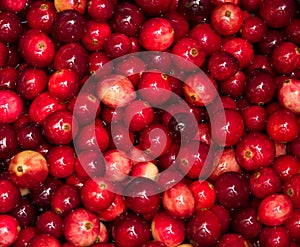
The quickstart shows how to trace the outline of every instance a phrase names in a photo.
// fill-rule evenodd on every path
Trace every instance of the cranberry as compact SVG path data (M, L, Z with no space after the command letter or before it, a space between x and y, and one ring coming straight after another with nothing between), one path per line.
M37 247L43 245L41 246L54 247L59 247L61 246L59 240L55 237L51 235L47 234L39 234L37 235L31 239L28 245L30 247Z
M250 132L245 135L242 138L236 145L236 156L237 160L241 167L247 170L255 170L270 165L274 159L275 155L275 145L266 135L259 132Z
M38 234L37 229L34 227L25 227L27 228L22 228L18 235L18 237L16 241L15 241L13 246L16 247L24 247L28 246L29 243L32 238Z
M202 0L203 1L195 0L179 0L178 5L178 11L183 14L183 15L186 19L200 23L202 22L206 22L210 17L213 9L213 5L212 1L208 1Z
M124 191L125 199L125 203L128 208L137 213L144 215L151 213L155 211L159 208L160 204L160 189L158 185L153 180L142 177L133 179L125 188Z
M221 224L221 232L224 233L228 231L231 222L231 218L230 211L224 207L219 204L214 204L214 205L211 209L210 207L211 212L212 212L216 215L219 220Z
M0 158L2 158L3 159L12 157L17 151L18 149L18 145L16 132L12 126L6 123L0 123L0 144L1 142L0 149Z
M238 247L248 246L248 244L246 240L241 235L232 233L226 233L228 234L224 234L220 239L217 245L217 247L235 246Z
M47 211L38 216L36 223L37 230L41 233L54 235L53 236L58 238L62 236L62 225L63 221L61 217L53 212L51 211Z
M233 76L238 70L239 66L239 62L237 58L233 57L235 56L225 51L218 51L211 55L208 61L208 67L210 72L212 76L218 80L227 80Z
M0 90L0 114L1 118L0 122L3 123L11 123L15 121L19 117L22 112L23 108L23 102L20 96L15 93L14 91L8 90Z
M274 1L266 0L260 4L260 8L259 9L261 17L265 20L268 25L273 28L279 28L287 26L295 17L296 13L296 4L294 1L286 0L278 0ZM281 11L281 9L285 9L285 11Z
M54 3L49 1L41 0L42 1L37 1L32 4L31 4L26 16L27 24L30 28L35 29L39 29L49 34L52 28L53 22L56 16L56 12L55 8Z
M114 200L115 197L114 190L113 186L110 181L109 181L104 178L98 177L94 177L96 178L91 178L84 182L84 184L80 192L81 197L81 201L85 208L92 212L96 212L104 210L110 206Z
M0 244L2 246L11 246L16 240L18 236L21 229L20 228L19 224L15 218L7 214L1 214L0 217L0 232L7 233L1 237Z
M241 34L244 39L248 40L249 41L247 42L254 43L261 41L264 37L267 31L267 27L265 23L261 18L253 16L251 16L245 19L241 30Z
M8 11L2 11L0 14L0 41L4 43L14 43L18 40L22 30L22 24L20 19L15 13Z
M299 160L295 157L291 155L285 154L286 155L282 155L275 158L273 164L273 169L279 174L281 178L284 182L294 175L298 173L300 168L300 164Z
M0 212L3 213L7 213L13 210L19 203L21 199L21 195L19 190L11 181L5 180L0 180L0 203L1 201Z
M289 197L283 194L272 194L263 199L263 200L259 205L257 213L258 219L260 222L268 226L278 226L286 222L286 221L291 215L293 211L293 207L292 202Z
M140 35L139 33L140 41L141 45L147 50L152 51L164 51L168 49L172 44L174 40L174 35L173 28L170 22L164 18L157 17L148 20L144 22L140 30Z
M300 238L299 236L300 229L299 225L300 217L300 210L295 208L292 214L289 218L285 223L284 226L288 231L290 236L293 241L299 242Z
M300 191L299 187L300 179L300 175L298 174L296 174L294 175L285 181L283 190L285 194L289 196L293 204L294 208L300 208L299 197L300 199Z
M33 205L32 204L30 200L26 198L23 198L19 204L16 206L15 204L15 207L13 211L11 211L11 215L15 217L17 220L19 224L22 229L28 227L32 226L35 222L36 220L37 210L35 206Z
M144 17L141 11L136 5L126 2L122 3L121 3L116 6L115 11L112 17L109 21L111 27L114 32L119 32L124 34L128 36L135 36L138 32L141 26L144 21Z
M300 83L300 80L294 79L286 79L288 80L284 80L284 81L279 89L278 96L278 100L281 106L297 114L298 113L300 112L299 108L298 99L298 95Z
M260 131L264 130L266 126L267 114L266 109L263 107L259 105L252 105L242 110L242 114L245 125L246 128L251 131Z
M275 170L269 167L265 167L260 170L252 174L250 178L250 189L252 194L258 198L264 198L267 196L281 192L282 183L280 177L276 172Z
M170 7L172 0L166 0L150 1L150 2L146 0L134 0L134 1L139 8L141 8L142 12L149 16L158 16L167 12Z
M111 59L114 59L125 55L131 53L132 49L132 45L130 40L128 36L122 33L114 33L107 37L107 38L104 44L104 52L107 57Z
M233 98L238 98L243 95L246 81L246 77L245 73L240 70L233 75L233 76L228 79L221 82L220 84L220 88L223 93Z
M282 33L277 30L269 29L266 33L263 38L258 44L258 49L264 54L268 54L269 56L274 49L274 48L282 42L284 41L284 37Z
M299 19L294 19L286 28L285 32L288 40L297 44L298 45L300 45L300 37L298 32L300 27L300 23Z
M44 139L42 135L42 129L40 125L34 122L26 122L28 123L24 123L17 131L17 141L20 147L24 149L33 149L37 148L43 143Z
M184 222L183 220L175 219L165 212L160 212L156 214L152 220L151 225L151 230L153 238L157 241L161 241L166 246L178 246L184 241L185 237ZM171 227L172 231L169 230Z
M57 189L53 194L51 200L51 207L52 211L63 217L67 215L73 210L77 209L80 205L80 195L79 190L75 187L71 185L63 185Z
M174 32L174 41L178 41L180 39L184 37L188 34L189 30L189 22L184 18L178 12L174 11L168 11L164 16L171 24L173 28Z
M259 238L262 245L263 246L268 247L275 246L273 247L278 247L289 246L290 242L290 238L289 234L286 229L281 226L277 227L267 227L263 228Z
M87 10L90 17L94 20L98 22L104 22L108 21L111 17L113 15L115 6L114 5L113 1L109 0L90 0L88 4Z
M228 208L239 208L239 207L247 205L249 196L249 190L248 186L249 186L247 181L240 173L234 172L227 172L218 176L216 180L214 185L215 187L217 197L217 201L222 205Z
M217 243L218 239L220 238L221 232L221 225L220 221L214 213L208 209L204 210L195 211L197 212L187 221L186 226L186 232L188 239L194 244L192 245L196 247L203 246L210 246Z
M129 212L127 213L121 214L115 221L113 225L112 232L113 238L118 246L123 247L137 247L150 240L150 227L147 221L142 217L138 215Z
M17 70L11 67L7 66L0 70L0 88L1 90L5 89L10 90L14 90L16 87L16 83L18 75L18 74Z
M189 187L192 192L195 199L195 206L196 210L203 209L209 209L213 207L216 201L216 192L213 185L209 182L204 180L199 180L192 182L189 186Z

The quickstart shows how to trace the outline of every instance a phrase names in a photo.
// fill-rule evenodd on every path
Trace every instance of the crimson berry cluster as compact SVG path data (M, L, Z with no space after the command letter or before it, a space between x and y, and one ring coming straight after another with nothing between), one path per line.
M299 1L293 0L88 0L75 1L71 0L0 0L0 247L72 247L76 246L111 247L300 247L300 30ZM202 178L204 167L208 162L213 168ZM101 78L101 83L88 84L92 77ZM150 52L146 57L135 56L136 52ZM205 73L192 73L196 67Z

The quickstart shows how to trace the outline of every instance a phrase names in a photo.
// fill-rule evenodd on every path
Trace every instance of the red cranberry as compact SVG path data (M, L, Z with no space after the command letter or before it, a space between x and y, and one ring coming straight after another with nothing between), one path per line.
M186 19L200 23L203 22L207 22L208 19L210 19L213 8L213 4L212 1L198 0L179 0L178 3L178 10Z
M28 64L36 67L41 68L48 66L53 61L55 53L55 48L53 42L47 34L40 30L31 29L24 33L20 38L18 47L22 56Z
M184 221L177 219L174 218L165 212L161 211L156 214L152 220L151 224L151 228L152 236L156 241L161 241L164 245L161 246L178 246L183 242L185 238ZM172 231L169 230L171 227Z
M263 38L258 44L258 48L261 53L265 54L270 55L271 53L274 49L278 45L284 41L284 37L282 33L277 30L269 29L266 33Z
M51 211L47 211L38 216L36 223L37 230L41 233L46 234L50 234L57 238L61 237L62 233L62 225L63 221L61 217L53 212Z
M211 23L213 27L219 34L224 35L232 35L238 32L242 26L243 22L243 13L239 6L232 3L222 3L224 4L217 5L213 10L211 16Z
M151 213L158 209L160 205L160 189L157 184L153 180L142 177L133 179L125 188L124 191L125 198L125 202L128 208L137 213L144 215Z
M275 158L273 164L273 168L280 176L283 181L284 182L294 175L298 173L300 168L300 161L295 157L291 155L286 154Z
M279 44L278 45L273 51L271 55L271 62L274 69L274 70L280 74L287 74L291 73L296 69L299 67L300 61L300 48L295 44L291 42L286 41Z
M227 80L233 76L238 70L239 66L239 62L237 58L236 58L231 54L227 52L223 51L219 51L212 54L213 55L209 57L208 63L208 67L210 72L212 76L218 80Z
M229 40L222 46L221 50L229 53L236 57L238 61L241 68L245 68L251 64L251 63L254 58L254 50L250 42L244 39L240 38L233 38Z
M289 0L275 0L277 1L266 0L261 3L259 7L260 16L264 19L269 26L273 28L281 28L286 26L295 18L297 6L296 8L296 2ZM281 11L281 9L283 9L286 11Z
M234 172L227 172L218 176L214 184L217 196L217 201L222 205L228 208L239 208L239 207L247 205L249 196L249 190L248 186L249 186L247 181L240 173Z
M300 45L300 35L299 37L300 20L298 19L294 19L286 28L285 32L288 40L298 45Z
M223 247L230 246L241 247L248 246L248 244L246 240L241 235L233 233L226 233L228 234L224 234L220 239L217 245L217 247Z
M52 211L63 217L67 215L73 210L77 209L80 205L80 197L79 190L75 187L71 185L63 185L55 191L52 195L51 200L51 207Z
M241 167L247 170L255 170L270 165L274 159L275 153L275 145L266 135L259 132L249 132L236 144L236 156L237 160Z
M21 199L21 195L19 190L11 181L7 180L0 180L0 212L3 213L7 213L13 210L19 204Z
M21 229L19 225L19 224L15 218L9 215L5 214L1 214L0 217L0 232L5 233L1 238L0 243L1 246L11 246L16 240L18 236Z
M257 213L258 219L259 221L265 225L270 226L278 226L286 222L286 221L291 215L293 211L293 206L292 202L289 197L283 194L272 194L263 199L263 200L259 205Z
M238 98L243 95L246 82L246 75L240 70L239 70L230 78L221 82L220 84L220 88L223 93L223 94L228 95L233 98Z
M134 1L139 8L141 8L142 12L146 15L151 16L158 16L167 12L170 7L172 0L166 0L150 1L150 2L146 0L134 0Z
M115 11L112 17L109 22L111 27L114 32L119 32L124 34L128 36L135 36L138 32L141 26L144 21L144 17L141 11L137 6L127 2L123 2L125 3L121 3L116 6Z
M39 234L37 235L31 239L28 245L28 247L37 247L43 245L41 246L50 247L60 247L61 245L58 239L55 237L51 235L47 234Z
M118 217L113 225L112 232L113 238L118 246L123 247L137 247L150 240L150 227L147 221L142 217L136 214L134 214L129 212L124 214L123 214Z
M211 246L217 243L218 239L220 238L221 232L221 225L220 221L214 213L208 209L204 210L200 210L195 213L192 218L189 219L186 224L186 230L187 238L194 244L192 245L196 247L203 246Z
M104 210L110 206L114 200L115 198L114 190L113 186L109 181L104 178L98 177L94 178L91 178L84 182L84 184L80 192L81 197L81 201L85 208L92 212L96 212Z
M94 20L98 22L104 22L108 21L111 17L113 15L115 6L114 5L113 1L109 0L90 0L88 3L87 11L90 17Z
M130 40L128 36L122 33L113 33L109 36L108 36L105 42L104 47L104 52L107 57L111 59L114 59L125 55L131 53L132 49L132 45Z
M35 206L40 209L46 209L44 210L50 209L50 204L51 204L50 200L54 192L63 185L62 181L59 180L50 176L48 176L45 181L36 188L31 189L31 198Z
M31 4L26 17L27 23L28 26L33 29L39 29L47 33L50 33L52 26L54 20L56 16L56 12L55 8L54 3L49 1L41 0L42 1L37 1L32 4Z
M180 39L184 37L188 34L189 28L189 22L184 18L178 12L174 11L168 11L164 16L171 24L174 30L174 41L178 41Z
M42 129L40 125L36 123L32 122L27 122L29 123L24 123L17 131L17 141L20 147L24 149L33 149L37 148L43 143L44 139L42 135Z
M44 70L35 68L27 67L18 74L18 77L16 83L16 89L17 91L23 99L29 100L33 100L35 98L46 89L47 85L48 79L46 72Z
M265 247L279 247L290 246L290 237L288 232L284 227L280 226L278 227L267 227L263 228L259 238L261 245Z
M28 112L30 120L38 123L41 124L43 123L47 116L54 112L58 110L62 110L66 109L66 104L60 102L51 96L49 92L44 92L37 96L31 103L29 107Z
M147 50L152 51L164 51L168 49L172 44L174 40L174 35L173 28L170 22L163 18L158 17L150 19L146 21L145 21L140 30L140 35L139 33L140 41L141 45Z
M29 199L25 198L23 198L23 199L18 205L16 204L14 209L10 214L15 217L18 222L19 222L20 226L23 229L32 226L36 222L37 210L36 208Z
M0 93L0 122L3 123L11 123L15 121L20 115L23 109L23 102L20 96L15 93L14 91L8 90L1 90Z
M294 208L300 208L300 199L299 201L300 195L300 185L299 187L300 181L300 175L298 174L296 174L294 175L285 181L284 186L283 192L290 197L291 200L293 204Z
M18 77L18 73L16 69L15 69L11 67L7 66L0 70L0 88L1 90L5 89L10 90L14 90L16 87L16 82Z
M242 117L240 113L237 111L230 109L225 109L224 111L220 111L216 113L212 116L211 122L212 128L212 138L218 145L231 146L236 145L234 144L238 143L244 132L244 122ZM225 120L224 122L224 118L225 116Z
M4 123L0 123L0 144L1 142L0 149L0 158L2 158L3 159L12 157L17 151L18 149L17 137L16 132L12 126L8 124Z
M215 203L216 199L216 192L213 185L209 182L204 180L199 180L192 182L189 186L189 187L192 192L195 199L195 206L196 210L203 209L209 209L213 207Z
M260 170L252 174L250 178L250 189L252 194L258 198L264 198L267 196L281 192L282 184L280 176L277 174L275 170L269 167L265 167Z
M2 11L0 14L0 41L4 43L14 43L18 40L22 30L22 24L20 19L15 13L8 11Z
M24 228L21 228L23 229L19 232L17 240L14 242L13 246L16 247L24 247L28 246L29 243L31 239L37 235L38 233L37 229L34 227L28 227Z
M215 205L211 208L210 209L217 217L219 220L221 224L221 233L223 233L227 232L230 226L231 222L231 218L230 211L224 207L218 204L213 204Z
M147 242L142 245L142 247L166 247L166 245L162 242L157 240L154 240Z
M74 173L75 156L75 152L73 148L69 146L56 146L52 148L51 148L47 155L47 159L49 166L49 172L53 177L62 178L66 178Z
M72 42L74 43L68 43L60 47L57 51L54 58L54 67L57 71L58 70L65 68L71 69L76 72L79 77L81 78L87 73L88 69L88 54L86 50L78 43L76 42Z
M264 37L267 31L267 27L265 23L261 18L255 16L251 16L245 19L241 30L241 34L244 39L251 43L255 43L261 41Z
M300 113L300 106L297 100L298 100L298 93L300 89L300 80L294 79L288 79L286 80L285 80L279 89L278 96L278 100L281 106L297 114Z
M252 105L242 110L242 114L245 125L246 128L250 131L261 131L265 129L267 117L267 113L265 108L259 105Z
M299 225L300 219L300 209L294 209L294 210L292 214L286 222L285 221L284 227L288 230L289 234L290 235L292 240L298 243L299 243L300 239L300 223Z

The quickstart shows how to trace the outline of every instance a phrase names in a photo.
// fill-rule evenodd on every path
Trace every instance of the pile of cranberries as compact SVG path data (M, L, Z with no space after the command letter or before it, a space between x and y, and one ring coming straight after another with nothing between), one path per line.
M0 0L0 247L7 247L210 247L300 247L300 2L295 0L81 0Z

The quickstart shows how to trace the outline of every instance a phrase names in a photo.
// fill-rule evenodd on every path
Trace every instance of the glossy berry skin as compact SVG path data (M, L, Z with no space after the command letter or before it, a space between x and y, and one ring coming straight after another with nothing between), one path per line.
M174 35L173 28L169 21L165 19L160 17L156 17L145 21L140 30L140 35L139 33L140 41L141 45L147 50L152 51L164 51L168 49L172 44L174 40Z
M229 209L232 208L239 208L239 207L247 205L249 196L249 190L248 186L249 186L247 181L240 173L234 172L227 172L218 176L216 180L214 185L215 187L217 197L217 201L222 205Z
M192 182L189 186L189 187L192 192L195 199L195 207L197 210L202 209L209 209L213 207L216 201L216 192L213 185L209 182L205 180L199 180Z
M221 234L221 225L220 221L214 213L213 213L208 209L206 210L200 210L198 211L187 221L186 226L186 230L187 238L194 244L192 245L196 247L205 246L210 246L216 244Z
M79 41L83 36L85 24L85 21L83 17L78 11L74 10L66 10L58 13L57 14L53 22L52 27L52 32L54 39L62 43L67 43Z
M261 41L264 37L267 31L267 27L263 20L261 18L253 16L249 16L244 20L243 25L241 30L241 34L243 38L247 40L251 43L255 43Z
M159 208L160 204L160 189L156 182L150 179L142 177L133 179L130 183L128 183L124 190L124 197L126 206L134 212L139 214L146 215L155 212Z
M250 178L250 189L252 194L258 198L264 198L272 194L280 193L282 188L282 184L280 176L276 172L275 170L269 167L265 167L252 174Z
M53 61L55 53L55 48L53 42L47 34L40 30L31 29L22 35L19 41L18 46L22 56L28 64L36 67L41 68L48 66Z
M285 110L279 110L274 112L268 117L266 127L267 132L270 137L274 140L280 142L289 142L296 138L298 138L297 137L299 133L299 125L296 117L292 112Z
M21 195L19 190L11 181L7 180L0 180L0 211L3 215L3 213L7 213L14 209L19 203L21 199Z
M114 200L115 198L114 190L113 186L109 181L104 178L98 177L94 178L91 178L85 181L84 185L83 186L80 191L81 201L85 208L92 212L96 212L104 210L110 206Z
M28 245L30 247L36 247L40 246L51 247L60 247L61 245L58 239L55 237L49 234L39 234L37 235L31 239Z
M288 231L284 227L280 226L276 227L267 227L263 228L259 238L259 240L262 245L262 246L271 247L280 247L289 246L290 242L290 237Z
M246 239L253 239L258 236L261 231L262 227L262 225L257 219L257 214L255 209L251 207L247 207L241 209L234 213L232 220L232 225L234 232L235 232L241 235Z
M180 15L177 11L171 10L164 15L164 16L171 24L173 28L174 32L174 42L175 42L185 37L188 33L189 29L189 25L188 21L184 18L183 18L181 14Z
M189 187L185 184L183 182L179 182L164 192L162 196L162 203L164 208L167 213L176 218L182 219L186 219L192 216L195 210L195 201L193 193Z
M300 191L299 187L300 181L300 175L298 174L296 174L292 176L292 177L285 181L283 190L286 195L289 196L293 204L294 208L300 209L300 204L299 200L300 196Z
M158 71L156 72L143 72L141 76L141 78L138 85L137 86L139 90L139 94L143 100L149 102L151 106L157 106L167 102L168 100L171 96L172 88L169 80L169 76Z
M300 230L299 224L300 218L300 210L295 208L292 214L289 219L285 222L284 226L288 231L290 235L292 240L296 242L299 242L300 238L300 234L299 236Z
M183 0L179 0L181 1L178 1L178 11L188 20L193 21L196 23L202 23L207 22L208 19L210 19L211 13L213 9L213 5L212 1Z
M11 90L1 90L0 93L0 122L3 123L11 123L15 121L20 115L23 109L23 102L20 96L13 91Z
M214 78L221 81L226 80L233 76L237 71L239 67L239 63L237 59L231 54L227 52L222 51L218 51L213 54L209 58L208 63L208 67L211 74Z
M108 36L104 44L104 52L107 57L111 59L113 59L129 54L132 50L132 44L128 36L122 33L113 33L109 36Z
M241 138L240 142L236 146L236 158L241 167L247 170L255 170L270 165L274 159L275 153L275 147L273 142L265 135L259 132L250 132Z
M217 6L213 9L211 16L211 23L213 27L219 34L224 35L232 35L239 31L242 26L243 20L243 15L242 11L239 6L232 3L225 3Z
M66 101L71 100L78 93L79 89L79 78L78 76L73 70L69 69L62 69L60 70L55 72L49 77L48 84L48 89L51 96L63 102Z
M10 124L2 123L0 125L0 142L3 143L0 147L0 158L4 158L2 159L8 158L14 154L18 150L18 146L16 132L13 127Z
M18 235L18 237L16 241L14 243L14 247L24 247L29 245L30 240L38 234L36 227L29 227L25 228L22 228Z
M43 123L43 132L48 141L57 145L60 144L66 144L70 143L73 139L73 136L76 135L76 134L78 130L78 126L77 122L75 118L73 118L72 114L65 110L60 110L62 111L56 111L46 117L45 121Z
M287 26L294 18L296 14L296 4L294 1L286 0L278 0L274 1L266 0L268 1L263 1L259 9L260 12L260 16L265 20L268 25L269 26L273 28L279 28ZM285 11L280 11L281 7L285 9Z
M21 201L15 207L10 213L11 216L15 217L19 224L22 229L32 226L33 226L36 221L37 213L37 209L35 205L33 205L31 201L25 197L26 198L23 197Z
M142 217L136 214L135 214L128 212L123 214L122 214L116 219L112 229L112 234L113 238L118 246L123 247L137 247L150 240L150 227L148 222Z
M265 225L270 226L278 226L284 223L291 215L293 211L293 205L291 200L287 195L281 194L272 194L264 199L259 205L257 213L258 219L259 221Z
M51 211L47 211L38 216L36 223L37 230L42 233L46 234L50 234L58 238L62 236L62 225L63 221L61 217L53 212Z
M41 0L43 1L37 1L31 4L26 16L27 24L30 28L35 29L39 29L47 33L51 32L53 22L56 16L56 11L54 5L54 3L49 1L45 1Z
M7 214L1 214L0 217L0 232L3 233L5 232L7 234L2 235L2 237L0 241L0 245L4 247L7 247L12 245L16 240L18 236L20 230L21 230L19 225L16 219L13 217Z
M22 26L20 18L14 13L9 11L2 11L0 15L0 41L4 43L14 43L18 40L22 30Z
M109 23L113 31L122 33L128 36L133 36L137 34L144 20L144 16L141 11L136 5L126 2L122 3L121 3L116 6L115 11L112 17L109 21Z
M100 226L100 222L96 215L83 208L79 208L69 213L64 219L63 222L63 234L66 239L71 243L75 245L88 246L92 244L96 241L99 232Z
M228 234L224 234L220 239L217 245L217 247L235 246L236 247L244 247L248 246L247 242L240 234L230 233L226 233Z
M242 114L245 126L249 131L261 131L265 129L266 125L267 116L267 112L265 108L263 106L257 105L251 105L242 110Z
M153 239L157 241L161 241L165 246L177 246L183 242L185 238L184 221L182 220L176 219L165 212L162 211L157 213L154 217L151 222L151 230ZM172 229L172 231L169 230Z
M73 148L69 146L55 146L50 149L47 155L47 159L49 166L49 172L53 177L62 178L66 178L74 173L75 161L75 152Z
M40 125L36 123L32 122L28 122L28 123L21 124L23 125L17 130L17 141L20 147L24 149L35 149L39 147L42 143L44 140L44 138L42 134L42 129Z
M57 214L63 216L61 217L65 217L70 212L75 209L77 209L80 205L80 195L79 191L75 186L69 185L65 184L67 185L63 185L54 192L51 199L51 210Z
M109 20L112 15L113 15L115 6L114 5L113 1L107 0L90 0L88 4L87 11L90 17L94 20L98 22L105 22Z
M45 90L47 86L48 78L46 73L43 69L39 69L30 67L27 67L18 73L18 77L16 83L16 90L24 100L32 100L35 98Z
M274 170L278 173L284 183L286 181L293 176L293 175L298 173L300 168L300 163L298 159L294 156L292 155L287 154L276 157L274 160L273 166L272 166Z
M211 120L212 132L212 137L213 139L218 145L228 147L228 146L232 146L238 143L244 132L244 123L243 119L241 115L238 111L230 109L225 109L224 112L220 111L214 114ZM224 118L225 116L225 120L224 122Z

